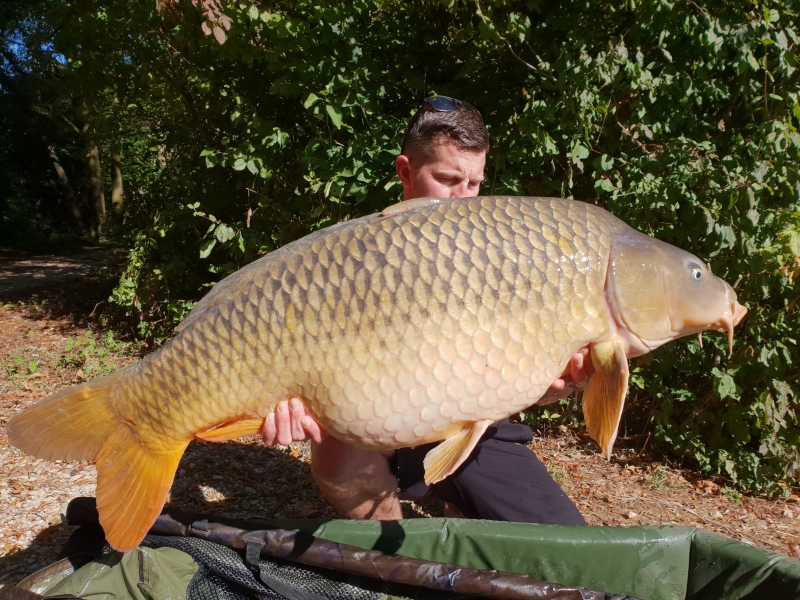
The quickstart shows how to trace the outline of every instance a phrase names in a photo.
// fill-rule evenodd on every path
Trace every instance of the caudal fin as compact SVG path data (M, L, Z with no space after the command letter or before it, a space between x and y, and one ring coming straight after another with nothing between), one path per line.
M48 460L95 460L100 450L119 424L115 414L112 399L113 389L122 384L126 369L87 383L66 389L44 399L21 412L10 420L7 427L9 442L26 453Z
M97 488L97 508L106 539L113 548L123 552L133 549L139 544L162 510L180 460L190 440L162 445L158 448L152 448L142 443L127 426L123 425L117 429L101 450L97 458L98 479Z
M101 524L111 547L125 552L137 546L161 511L180 459L190 440L149 440L146 444L134 424L119 418L114 401L114 389L125 384L127 368L108 376L62 391L39 402L12 418L7 427L9 442L26 453L49 460L96 460L98 473L97 503Z

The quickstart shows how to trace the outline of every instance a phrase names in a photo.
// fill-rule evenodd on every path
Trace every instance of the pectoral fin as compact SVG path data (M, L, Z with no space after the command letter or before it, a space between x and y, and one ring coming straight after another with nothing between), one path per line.
M622 344L618 339L594 345L590 348L591 356L595 372L590 379L583 395L583 412L589 435L598 442L605 456L609 459L617 434L627 389L629 374L627 358Z
M494 422L490 420L482 420L473 423L447 439L427 454L423 462L425 470L425 483L429 485L440 482L457 470L460 465L466 460L486 430Z
M220 442L232 440L241 437L257 434L260 430L263 423L263 419L243 419L230 422L206 431L196 433L194 438L209 442Z

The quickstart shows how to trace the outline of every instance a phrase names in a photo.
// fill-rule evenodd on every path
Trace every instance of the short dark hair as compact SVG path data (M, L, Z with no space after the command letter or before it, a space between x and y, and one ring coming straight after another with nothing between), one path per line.
M401 149L402 155L411 152L426 154L434 144L440 141L457 146L462 149L477 152L482 151L487 153L490 147L489 136L480 112L468 103L460 102L455 111L439 112L430 107L427 103L423 103L417 112L410 120L405 132Z

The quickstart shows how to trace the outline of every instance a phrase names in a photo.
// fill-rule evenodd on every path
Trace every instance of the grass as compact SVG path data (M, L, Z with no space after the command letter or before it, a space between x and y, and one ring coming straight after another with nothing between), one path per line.
M84 335L68 338L63 351L59 359L59 367L76 367L81 370L83 379L88 379L112 373L118 368L118 358L128 350L131 344L127 342L122 342L116 339L113 331L109 330L104 335L99 335L87 330Z
M742 497L740 493L733 489L728 487L722 487L720 491L724 497L728 499L731 503L741 504L742 500Z
M560 485L571 479L571 477L568 472L564 469L560 467L556 467L552 468L548 467L548 471L552 478Z
M645 477L645 481L648 485L654 489L658 489L667 487L671 487L670 486L666 479L667 477L667 473L666 469L660 467Z

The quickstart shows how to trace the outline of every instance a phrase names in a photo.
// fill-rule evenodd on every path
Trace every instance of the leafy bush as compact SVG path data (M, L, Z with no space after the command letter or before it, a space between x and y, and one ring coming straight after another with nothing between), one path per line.
M213 282L265 253L320 227L377 210L399 199L400 189L392 168L405 124L422 97L435 92L467 99L483 111L492 139L484 193L568 196L600 204L641 230L698 254L735 287L750 312L737 334L734 354L729 359L724 338L708 334L703 349L697 341L679 342L634 361L626 421L630 431L652 430L660 441L707 472L724 474L745 489L775 493L795 483L800 469L796 354L800 325L797 305L800 264L800 186L797 171L800 151L796 5L786 2L632 0L621 2L493 0L471 1L330 0L222 3L231 24L225 44L201 35L202 11L188 3L132 3L121 0L96 0L88 4L58 3L47 9L57 51L66 56L62 83L96 115L117 115L96 123L108 146L121 136L128 201L112 234L127 244L131 258L112 299L140 320L141 335L164 339Z

